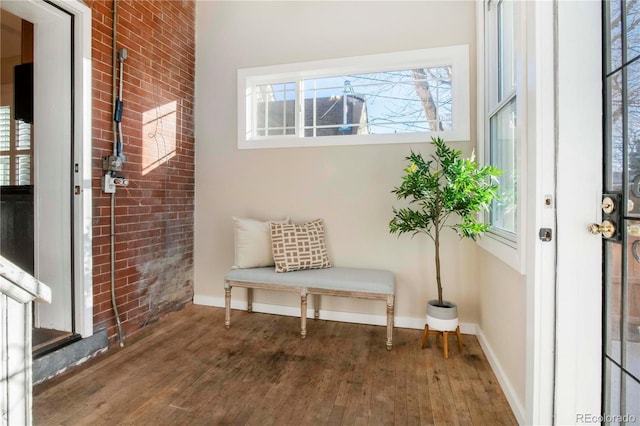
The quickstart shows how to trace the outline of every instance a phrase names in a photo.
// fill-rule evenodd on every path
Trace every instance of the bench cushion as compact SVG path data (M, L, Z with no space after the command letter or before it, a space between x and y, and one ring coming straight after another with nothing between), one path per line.
M395 290L394 275L389 271L383 270L337 267L322 269L312 269L281 273L275 272L274 267L264 267L260 268L234 269L225 276L226 281L253 283L285 285L296 287L331 289L359 292L387 294L393 294Z

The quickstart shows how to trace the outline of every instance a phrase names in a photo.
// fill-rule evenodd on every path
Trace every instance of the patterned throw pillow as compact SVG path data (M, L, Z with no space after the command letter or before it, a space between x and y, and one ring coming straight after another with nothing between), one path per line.
M287 272L305 269L311 269L330 268L331 264L328 258L324 235L324 227L321 219L318 219L302 225L275 223L271 223L272 252L275 263L275 268L276 272Z

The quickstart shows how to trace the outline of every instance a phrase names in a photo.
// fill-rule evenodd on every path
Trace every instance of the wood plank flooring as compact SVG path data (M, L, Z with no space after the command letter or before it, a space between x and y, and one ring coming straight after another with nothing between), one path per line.
M420 350L422 330L395 329L393 351L385 349L386 327L309 320L307 340L299 339L299 318L233 311L231 330L224 329L224 309L191 305L143 331L125 343L125 348L114 348L86 364L36 387L33 401L35 425L184 425L420 425L439 424L462 425L508 425L517 423L475 336L463 335L463 351L459 352L456 344L451 344L449 360L443 359L441 338L437 345L432 335L431 348Z

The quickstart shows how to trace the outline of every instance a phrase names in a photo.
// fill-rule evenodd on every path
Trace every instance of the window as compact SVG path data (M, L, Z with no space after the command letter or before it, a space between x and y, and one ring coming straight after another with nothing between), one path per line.
M517 244L518 228L518 187L519 175L518 171L519 157L517 125L518 125L518 88L516 82L516 42L518 38L515 31L516 13L516 2L512 0L494 0L486 3L485 22L485 56L486 76L485 109L485 161L504 171L500 177L500 198L494 202L487 219L491 226L491 233L511 245Z
M488 39L487 97L488 143L486 160L501 169L503 173L500 177L500 199L494 201L489 219L493 232L501 236L508 241L515 242L518 230L517 223L517 186L518 178L516 136L517 115L515 71L514 30L514 0L500 0L488 2Z
M31 160L32 156L31 141L31 124L25 122L21 120L13 120L13 139L12 132L11 108L8 106L0 106L0 186L13 185L29 185L31 182Z
M448 141L469 139L469 97L468 46L448 47L303 63L245 69L238 70L239 111L238 148L262 148L419 142L428 140L431 135L439 135Z
M521 106L524 101L523 76L517 72L524 50L519 43L522 39L523 25L518 25L520 13L521 3L513 0L489 0L482 3L481 21L479 38L482 42L479 49L479 79L479 87L483 89L483 96L479 96L479 146L484 162L495 166L504 171L499 178L499 198L493 202L490 211L483 219L491 225L490 231L480 244L517 269L523 271L522 241L521 232L523 228L523 201L521 196L523 188L523 176L520 164L524 164L522 129L524 120Z

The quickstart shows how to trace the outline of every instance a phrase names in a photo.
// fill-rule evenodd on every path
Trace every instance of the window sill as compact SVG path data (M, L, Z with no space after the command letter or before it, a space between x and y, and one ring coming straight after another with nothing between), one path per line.
M522 241L516 242L514 247L488 233L482 236L477 242L478 246L488 252L519 273L524 275L526 272L526 265L524 253L517 247L522 245Z
M417 143L428 142L431 136L438 136L449 142L469 141L469 133L464 131L444 131L436 133L430 132L426 133L394 134L361 135L339 136L308 137L306 138L294 136L270 137L250 139L239 138L238 142L238 149L257 149L280 148L313 147L338 146L369 145L410 143Z

